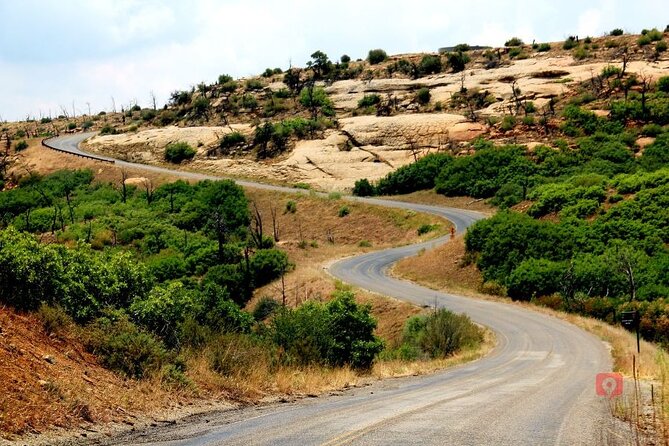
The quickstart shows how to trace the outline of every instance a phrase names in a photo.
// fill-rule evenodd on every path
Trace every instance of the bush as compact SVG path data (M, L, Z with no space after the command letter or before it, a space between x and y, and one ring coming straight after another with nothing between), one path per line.
M437 55L424 55L421 60L419 64L419 69L422 75L426 75L439 73L442 69L441 57Z
M507 288L509 297L516 300L529 300L534 297L546 296L554 293L560 290L560 280L565 268L563 264L544 259L528 259L520 263L520 264L511 274L508 278Z
M406 322L403 334L403 344L410 348L418 349L432 358L442 358L452 355L465 348L473 348L479 345L483 340L483 331L477 326L464 314L458 315L446 309L439 309L427 316L414 316Z
M185 160L190 160L195 156L196 152L191 146L184 142L170 143L165 149L164 156L165 160L172 163L178 164Z
M417 229L417 233L420 237L421 236L433 231L434 230L439 226L437 225L427 224L423 224Z
M658 136L659 135L663 132L663 127L658 124L651 123L643 126L640 133L645 136L654 137Z
M424 88L419 89L417 93L416 94L416 100L419 104L424 105L428 104L430 100L431 96L430 90L428 88L422 87Z
M645 46L650 44L651 42L651 38L647 35L643 35L638 38L637 43L640 46Z
M345 54L341 56L340 60L342 64L346 64L350 63L351 59L348 55Z
M381 102L381 97L377 94L368 94L358 101L358 107L361 108L365 108L377 105Z
M350 208L347 206L342 206L338 211L338 216L341 217L339 218L344 217L350 214Z
M219 145L221 149L228 150L234 147L242 145L246 143L246 137L242 133L237 131L233 131L233 132L226 134L220 141Z
M376 355L383 349L383 343L373 334L377 323L370 313L370 307L357 305L351 292L336 291L332 300L325 304L310 301L294 310L284 309L278 313L272 322L271 335L275 343L285 351L284 362L305 365L316 363L332 366L342 366L347 364L358 369L368 369L372 364Z
M663 38L663 33L654 27L653 29L652 29L646 33L646 35L650 40L652 42L657 42L662 40Z
M542 43L538 46L537 51L540 52L546 52L550 50L551 49L551 45L548 43Z
M624 32L623 30L619 28L615 28L608 34L611 36L620 36L624 34Z
M460 72L464 70L467 63L471 60L467 54L459 52L454 52L447 55L447 62L449 67L455 72Z
M143 378L151 373L159 371L168 360L168 354L162 343L152 335L143 331L128 320L127 316L117 312L101 318L89 325L84 333L84 343L89 350L98 357L104 366L112 370L122 373L131 378Z
M245 89L253 91L262 89L264 87L262 82L258 79L248 79L245 83Z
M255 255L251 259L249 266L254 279L254 286L259 287L271 282L279 277L287 271L292 265L288 262L288 258L285 252L275 249L261 249L256 251Z
M573 51L572 55L575 59L580 60L590 57L590 55L585 48L581 47L580 47Z
M658 79L656 85L657 90L664 93L669 93L669 76L663 76Z
M297 210L297 204L295 201L291 200L289 200L286 204L285 213L292 213L294 214Z
M571 36L564 41L563 45L563 49L566 50L570 50L578 46L578 41L577 43L575 37Z
M657 53L661 53L667 51L668 46L666 42L662 40L662 41L657 42L655 49Z
M386 60L388 56L387 55L385 51L381 49L373 49L369 51L367 61L372 65L374 65L382 62Z
M506 41L504 45L507 47L514 47L521 46L524 44L522 40L521 39L517 37L514 37Z
M117 130L113 127L112 126L107 124L108 125L103 126L101 130L100 131L100 135L113 135L117 134Z
M268 297L262 297L258 302L254 308L252 315L256 321L264 321L269 317L274 314L281 308L281 304L276 300L272 298Z
M501 130L506 132L512 130L515 126L517 122L515 116L509 115L506 116L505 115L500 126Z
M356 181L354 185L353 191L353 195L363 197L376 195L376 190L374 186L370 183L368 179L364 178Z
M19 152L24 150L28 148L28 144L25 140L21 140L17 142L16 141L14 148L16 152Z
M59 306L52 306L42 303L37 312L37 317L42 323L45 332L49 335L55 334L56 335L65 330L73 324L71 317L67 314L63 308Z

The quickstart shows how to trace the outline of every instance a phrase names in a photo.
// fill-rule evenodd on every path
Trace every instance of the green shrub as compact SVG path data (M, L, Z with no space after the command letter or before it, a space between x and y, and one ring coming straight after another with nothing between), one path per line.
M647 35L643 35L638 38L637 43L640 46L645 46L650 44L651 42L651 38Z
M434 230L439 226L437 225L427 224L423 224L417 229L417 233L420 237L421 236L433 231Z
M406 321L403 334L403 344L410 349L416 349L423 352L431 358L443 358L454 354L463 349L477 347L483 340L483 331L477 326L464 314L459 315L444 309L439 309L427 316L415 316Z
M162 366L168 362L168 354L162 343L152 335L143 331L131 322L121 313L113 313L97 320L88 326L84 332L84 343L89 350L98 357L104 366L112 370L122 373L131 378L142 378L160 370Z
M254 286L259 287L271 282L276 279L289 270L292 265L288 262L288 258L285 252L277 249L258 249L251 259L250 264L250 269L254 279Z
M538 52L545 52L550 51L551 47L552 46L548 43L540 43L537 49Z
M72 326L73 322L71 318L61 306L51 306L42 302L37 312L37 316L41 323L45 331L49 335L57 335Z
M370 241L366 240L361 240L358 244L359 247L364 248L368 248L372 246L372 244Z
M656 87L658 91L665 93L669 93L669 76L662 76L657 80Z
M107 124L108 125L103 126L101 130L100 131L100 135L113 135L117 134L117 130L113 127L112 126Z
M191 146L184 142L170 143L165 149L164 156L165 160L172 163L178 164L185 160L190 160L195 156L196 152Z
M515 126L517 122L517 120L514 116L510 115L506 115L502 120L500 127L501 130L506 132L512 130Z
M645 136L654 137L658 136L659 135L664 131L662 127L658 124L652 123L643 126L640 133Z
M653 29L652 29L646 33L646 35L650 40L652 42L657 42L662 40L663 38L663 33L654 27Z
M252 315L256 321L263 321L265 320L274 314L281 308L281 304L276 300L272 298L268 297L262 297L258 302L254 308Z
M590 55L586 49L582 47L580 47L573 51L572 55L575 59L580 60L590 57Z
M345 54L341 56L340 60L342 64L346 64L350 63L351 59L348 55Z
M82 123L81 128L84 130L88 130L93 127L93 121L89 120L87 120Z
M657 53L661 53L667 51L668 46L666 41L662 40L657 42L655 49Z
M522 119L522 123L527 126L532 126L536 125L534 116L528 115L529 116L524 116Z
M510 49L509 54L509 58L514 59L518 58L519 59L525 58L520 56L524 54L522 48L518 47L514 47Z
M366 94L363 98L358 101L358 107L360 108L364 108L377 105L381 102L381 97L377 94Z
M520 264L511 274L508 278L507 288L509 296L516 300L529 300L534 297L546 296L554 293L560 290L560 279L565 269L563 264L544 259L528 259L520 263Z
M233 131L233 132L226 134L221 140L219 144L220 148L226 150L242 145L246 143L246 138L241 132L237 131Z
M293 214L297 212L297 204L295 201L291 200L289 200L286 204L285 213L293 213Z
M422 75L426 75L439 73L442 69L441 57L437 55L424 55L421 60L419 64L419 69Z
M466 53L458 52L451 52L453 53L448 53L447 58L447 63L450 68L455 72L460 72L464 70L466 66L466 64L470 61L470 57Z
M378 64L386 60L388 56L387 55L387 54L384 50L380 49L373 49L369 51L367 59L369 63L373 65Z
M563 49L566 50L570 50L578 46L579 45L575 38L571 36L564 41L563 45Z
M515 47L524 45L523 41L519 38L518 37L514 37L506 41L504 45L507 47Z
M245 83L245 89L248 91L260 90L264 87L263 83L258 79L248 79Z
M419 104L424 105L428 104L431 98L431 94L429 89L424 87L420 89L419 89L417 93L416 94L416 100Z
M619 28L615 28L608 34L611 36L620 36L624 34L624 32L623 30Z
M345 206L340 207L338 211L338 216L341 217L339 218L344 217L350 214L350 209L348 206L344 205Z
M603 68L602 67L601 75L602 77L607 78L618 76L621 74L622 70L618 67L612 65L608 65Z
M21 140L17 142L16 141L14 148L16 152L20 152L28 148L28 144L25 140Z
M272 339L285 353L283 359L285 363L306 365L316 363L332 366L342 366L348 364L357 369L368 369L372 364L376 355L382 350L383 344L373 333L377 323L370 313L370 307L357 305L351 292L336 291L332 300L325 304L310 301L293 310L287 308L280 311L272 321L271 330Z
M363 197L368 196L372 196L376 195L376 190L374 186L370 183L368 179L364 178L356 181L354 185L353 191L353 195Z

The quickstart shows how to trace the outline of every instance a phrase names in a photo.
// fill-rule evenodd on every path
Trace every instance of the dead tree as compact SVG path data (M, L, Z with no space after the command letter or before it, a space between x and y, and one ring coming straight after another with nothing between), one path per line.
M253 242L255 246L259 249L263 249L263 227L262 214L255 201L252 202L253 212L251 217L250 228L250 234Z
M151 205L152 202L155 189L153 184L151 180L147 178L146 177L143 181L143 185L145 190L147 205Z
M128 173L125 169L121 169L121 180L120 184L121 188L121 194L122 202L126 204L127 198L127 186L126 182L128 178Z
M276 243L279 241L279 227L277 219L277 209L272 202L270 205L270 213L272 220L273 237Z

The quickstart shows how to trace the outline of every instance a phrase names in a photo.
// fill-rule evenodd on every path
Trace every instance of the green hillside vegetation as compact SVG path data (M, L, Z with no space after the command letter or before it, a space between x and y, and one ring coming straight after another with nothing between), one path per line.
M433 188L446 196L468 196L487 199L504 210L493 217L475 224L465 238L469 262L475 262L487 282L517 300L534 300L559 308L601 318L611 322L619 321L621 311L635 309L641 312L641 331L647 339L667 343L669 336L669 248L669 101L668 76L629 93L620 85L612 90L608 117L599 117L584 107L573 105L564 106L560 128L551 145L538 146L530 150L521 145L495 145L492 141L479 140L472 145L475 151L472 155L455 157L448 153L431 154L386 176L375 184L363 179L357 182L353 193L360 195L389 195ZM652 135L652 142L641 150L636 144L637 137Z
M141 187L95 183L91 170L60 171L45 177L32 174L22 179L17 187L0 194L0 303L22 311L39 312L49 332L55 332L74 321L85 344L107 367L134 379L159 375L167 385L193 386L187 377L186 358L205 354L211 369L220 374L247 374L261 363L302 367L350 367L368 370L385 345L374 333L376 322L367 306L357 304L351 291L339 289L328 303L308 302L292 310L271 299L262 299L252 314L243 310L254 290L282 276L292 268L285 252L274 247L274 240L255 228L244 191L232 181L205 181L194 184L179 181L154 188L148 180ZM248 360L238 361L234 355L248 356Z

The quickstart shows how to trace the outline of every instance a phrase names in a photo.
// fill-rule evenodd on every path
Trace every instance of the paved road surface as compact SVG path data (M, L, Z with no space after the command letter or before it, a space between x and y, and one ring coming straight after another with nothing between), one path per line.
M496 333L498 344L491 354L481 360L429 376L389 380L370 387L345 392L341 395L196 417L173 426L132 433L109 440L115 444L209 445L415 445L580 445L617 444L606 402L594 395L595 373L610 370L610 357L603 343L593 336L565 322L508 304L477 300L434 291L386 276L386 269L396 261L447 240L443 238L421 244L380 251L339 261L330 267L330 273L347 283L420 305L447 307L453 311L467 313L473 320L490 328ZM440 215L454 222L459 232L483 216L475 212L376 199L349 198L374 204L406 208ZM118 165L157 172L167 172L189 178L200 179L215 177L117 161ZM78 151L77 145L86 135L77 135L51 141L62 150ZM239 181L242 186L294 191L289 188Z

